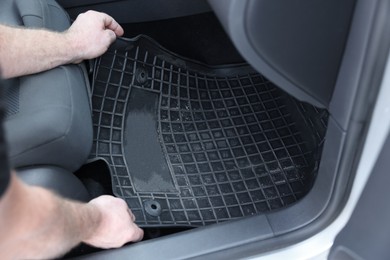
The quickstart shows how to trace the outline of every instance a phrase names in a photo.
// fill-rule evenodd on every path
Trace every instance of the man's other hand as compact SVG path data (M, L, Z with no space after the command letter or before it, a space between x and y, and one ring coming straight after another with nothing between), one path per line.
M82 60L95 58L106 52L111 43L115 41L116 38L123 35L124 31L122 27L110 16L104 13L93 11L89 11L79 15L70 28L65 33L69 42L74 48L75 53L73 61L75 63L81 62Z
M136 242L142 240L144 232L134 223L135 217L124 200L110 196L104 195L90 201L89 205L94 207L101 213L99 224L90 237L86 238L83 242L99 248L116 248L121 246L128 242Z

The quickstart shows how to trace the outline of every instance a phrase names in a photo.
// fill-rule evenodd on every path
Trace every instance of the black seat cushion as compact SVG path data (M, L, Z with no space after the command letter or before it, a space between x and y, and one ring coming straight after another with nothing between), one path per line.
M29 167L18 169L17 174L20 179L25 183L31 185L43 187L53 191L58 194L66 198L85 202L91 199L89 194L82 182L73 175L73 173L67 171L61 168L55 167L41 167Z
M76 66L64 66L46 72L13 80L8 88L16 89L17 94L6 95L7 100L11 99L15 103L16 97L18 104L12 106L5 123L5 128L9 144L9 154L13 168L38 164L60 166L71 171L78 169L85 161L90 151L92 143L92 128L91 115L83 72Z

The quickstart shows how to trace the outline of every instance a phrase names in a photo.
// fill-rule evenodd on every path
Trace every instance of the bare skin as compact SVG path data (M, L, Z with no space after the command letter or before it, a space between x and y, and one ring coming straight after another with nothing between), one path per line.
M87 203L81 203L61 198L52 192L42 188L25 185L13 172L6 192L0 199L0 249L2 259L44 259L57 257L62 255L81 242L100 248L115 248L120 247L126 243L140 241L143 237L143 231L134 223L135 217L124 200L109 196L101 196ZM60 33L37 29L16 28L0 25L0 66L3 77L9 78L41 72L68 63L78 63L85 59L91 59L103 54L117 37L123 35L123 30L113 18L103 13L90 11L85 14L81 14L67 31Z
M43 188L29 186L20 181L13 172L10 185L0 201L0 247L2 254L2 259L33 259L52 258L62 255L81 242L84 242L93 246L103 248L114 248L119 247L128 242L141 241L144 232L134 224L135 218L123 200L109 196L101 196L87 203L81 203L64 199Z
M82 60L95 58L103 54L108 48L111 43L115 40L117 36L122 36L124 32L121 26L111 17L103 13L88 11L87 13L81 14L78 17L69 29L62 33L54 32L42 29L30 29L11 27L0 25L0 66L2 69L2 77L9 78L41 72L64 64L81 62Z

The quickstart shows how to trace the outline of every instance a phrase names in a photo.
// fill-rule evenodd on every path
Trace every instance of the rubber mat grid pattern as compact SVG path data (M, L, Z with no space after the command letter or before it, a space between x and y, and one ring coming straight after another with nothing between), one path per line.
M247 73L236 73L231 69L223 76L211 69L200 72L189 65L183 66L172 61L169 55L155 55L153 50L144 47L139 41L131 42L131 48L120 50L110 50L96 62L93 91L94 145L90 158L100 157L105 159L111 167L114 194L125 199L141 226L200 226L270 211L284 207L298 200L307 193L316 170L312 163L318 150L309 149L291 113L291 106L286 105L288 97L261 76L249 69ZM167 193L139 193L133 187L131 180L131 165L127 165L123 155L124 129L127 103L132 88L139 88L159 94L158 130L162 147L177 188L177 192ZM156 201L161 207L161 214L157 217L149 215L144 208L145 201ZM326 119L322 127L326 130ZM320 116L322 110L316 110Z

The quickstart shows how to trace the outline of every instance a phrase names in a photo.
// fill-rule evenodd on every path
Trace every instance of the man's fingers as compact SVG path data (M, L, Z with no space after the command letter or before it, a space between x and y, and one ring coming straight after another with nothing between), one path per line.
M124 31L122 27L110 16L106 14L104 14L104 25L106 29L108 29L112 30L115 34L117 36L122 36L124 33Z
M144 231L135 224L133 223L131 223L130 230L131 228L131 232L129 232L128 242L138 242L142 240L144 235Z
M133 242L137 242L142 240L144 235L144 231L135 224L134 221L136 220L135 216L132 212L131 209L127 208L127 211L129 215L132 222L130 224L130 228L131 232L129 232L129 236L128 241Z
M115 33L111 30L106 30L106 32L109 38L110 42L111 43L115 41L116 39L117 38Z
M129 208L128 211L128 212L132 221L135 222L136 219L135 216Z
M134 222L135 222L136 219L134 214L132 212L130 208L127 208L127 211L133 223Z

